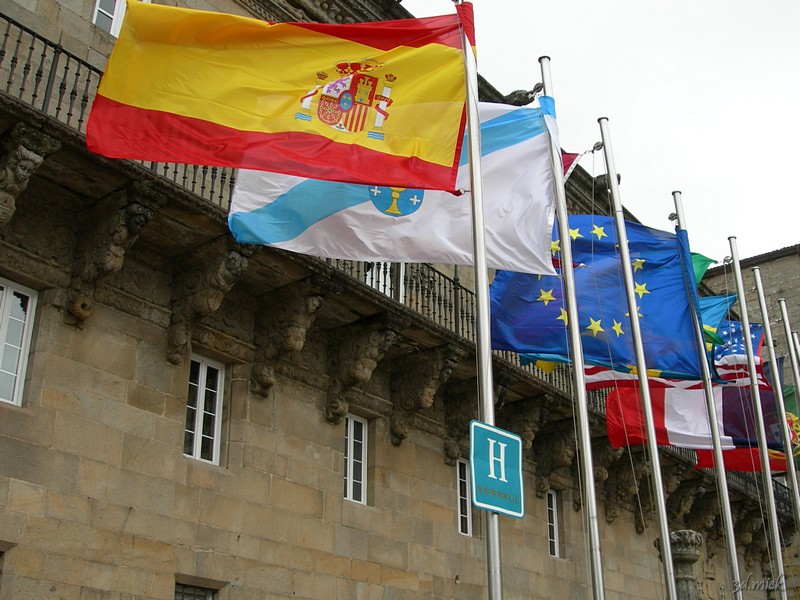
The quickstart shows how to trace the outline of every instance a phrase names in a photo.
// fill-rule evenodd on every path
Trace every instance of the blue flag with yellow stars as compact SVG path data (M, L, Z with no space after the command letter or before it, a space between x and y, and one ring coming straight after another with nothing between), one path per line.
M650 375L683 379L700 379L701 373L690 302L697 302L696 287L686 232L682 230L673 233L652 229L636 223L625 222L634 281L634 289L647 369ZM585 363L625 372L636 372L637 368L614 217L591 215L574 215L569 217L569 237L572 247L578 317ZM570 363L568 323L562 280L559 276L538 276L499 270L491 286L492 349L518 352L529 362L540 360ZM557 227L553 231L553 262L559 264L561 241Z

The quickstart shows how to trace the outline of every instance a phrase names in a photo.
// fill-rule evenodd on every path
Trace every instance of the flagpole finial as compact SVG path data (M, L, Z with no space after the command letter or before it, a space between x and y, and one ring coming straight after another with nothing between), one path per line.
M601 142L597 142L593 145L592 150L592 152L597 152L603 149L603 143Z
M678 219L678 214L675 212L673 212L668 215L668 220L673 221L679 220Z

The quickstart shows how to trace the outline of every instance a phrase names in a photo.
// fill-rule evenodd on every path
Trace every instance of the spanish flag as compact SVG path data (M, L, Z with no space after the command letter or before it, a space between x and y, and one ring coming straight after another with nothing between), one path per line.
M457 4L457 14L428 18L339 25L309 23L273 23L237 16L130 1L122 28L93 104L87 125L87 148L107 157L257 169L323 180L454 191L465 124L466 83L461 28L470 42L474 39L471 3Z

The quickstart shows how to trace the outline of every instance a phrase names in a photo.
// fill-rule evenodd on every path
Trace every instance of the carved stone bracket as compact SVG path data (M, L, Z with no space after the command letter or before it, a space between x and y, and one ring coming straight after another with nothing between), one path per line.
M430 408L440 387L447 382L454 368L464 356L465 352L454 346L449 345L424 352L414 354L405 359L392 370L391 389L393 408L390 419L390 431L392 444L399 445L407 438L411 420L418 411Z
M674 522L686 524L686 518L693 506L696 500L702 497L707 491L704 480L700 477L692 479L685 479L681 481L678 487L667 499L667 512L669 519Z
M444 417L447 431L444 443L445 462L450 465L455 465L462 455L462 448L469 448L470 422L477 417L478 399L478 385L476 379L467 379L454 384L447 385L443 393L444 403Z
M670 531L669 537L675 580L677 597L681 600L697 600L701 597L698 580L694 573L694 566L700 557L703 541L703 535L697 531L689 530ZM663 556L661 550L661 539L658 538L653 542L659 553L659 559L663 561Z
M612 523L620 513L621 504L638 493L642 479L650 474L651 468L643 448L629 448L631 454L625 453L611 466L605 487L606 495L606 519L608 523Z
M605 482L608 478L610 465L616 462L621 457L624 452L624 448L614 448L611 444L606 436L601 437L592 438L592 451L593 473L595 483L598 484ZM582 497L580 493L575 493L573 496L573 507L576 511L582 509ZM580 468L579 461L576 460L573 464L576 477Z
M640 499L639 507L634 511L635 521L635 525L637 533L643 533L651 519L655 510L656 495L651 482L651 485L647 485L642 488L639 495ZM688 470L688 466L682 463L675 463L673 464L662 464L661 472L664 495L666 502L678 488L684 473Z
M32 175L48 156L60 149L61 143L54 138L36 129L31 128L22 123L18 123L3 134L0 140L0 228L4 227L14 215L16 207L16 202L25 190Z
M550 488L550 475L556 470L570 467L577 450L576 443L576 433L570 422L568 427L556 431L538 435L533 443L533 454L535 461L535 490L538 497L543 497Z
M78 237L70 285L67 294L64 319L66 323L81 326L93 314L95 290L98 282L120 271L123 265L125 254L135 243L145 225L151 220L155 213L166 201L166 197L146 182L133 182L125 187L115 191L89 210L81 221L88 224Z
M242 244L233 244L223 238L223 242L215 241L198 250L192 257L192 264L203 265L183 272L173 282L171 321L167 333L167 359L171 364L180 365L191 346L192 333L195 323L212 314L219 308L225 296L232 288L247 268L248 258L252 253L252 247Z
M369 382L375 369L383 358L386 351L392 346L404 324L385 315L379 319L348 326L332 332L339 341L338 345L331 344L328 361L329 384L325 411L327 421L333 424L339 423L347 413L349 409L348 393L356 385Z
M545 394L540 397L515 401L497 408L496 418L498 423L507 430L520 436L523 446L523 453L527 453L532 448L535 437L550 411L550 405Z
M323 303L325 297L342 292L340 287L328 278L320 275L316 275L296 283L271 292L259 298L258 303L262 308L256 316L255 337L256 353L252 369L251 382L251 390L257 395L265 397L275 383L275 365L281 356L302 350L306 339L306 335Z

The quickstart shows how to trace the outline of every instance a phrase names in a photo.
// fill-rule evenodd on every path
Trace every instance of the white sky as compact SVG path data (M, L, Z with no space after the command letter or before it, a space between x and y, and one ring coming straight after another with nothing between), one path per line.
M581 0L542 2L536 0L474 0L479 73L505 95L516 89L530 89L542 79L538 57L549 55L562 149L579 153L601 140L598 118L606 116L616 168L621 177L621 202L646 225L663 230L674 229L667 216L674 211L672 191L681 191L692 250L720 261L731 254L729 237L733 236L741 259L800 243L800 192L795 184L794 158L800 141L800 1L794 0ZM452 0L402 0L402 6L417 17L454 13ZM605 171L602 151L582 158L581 166L594 175Z

